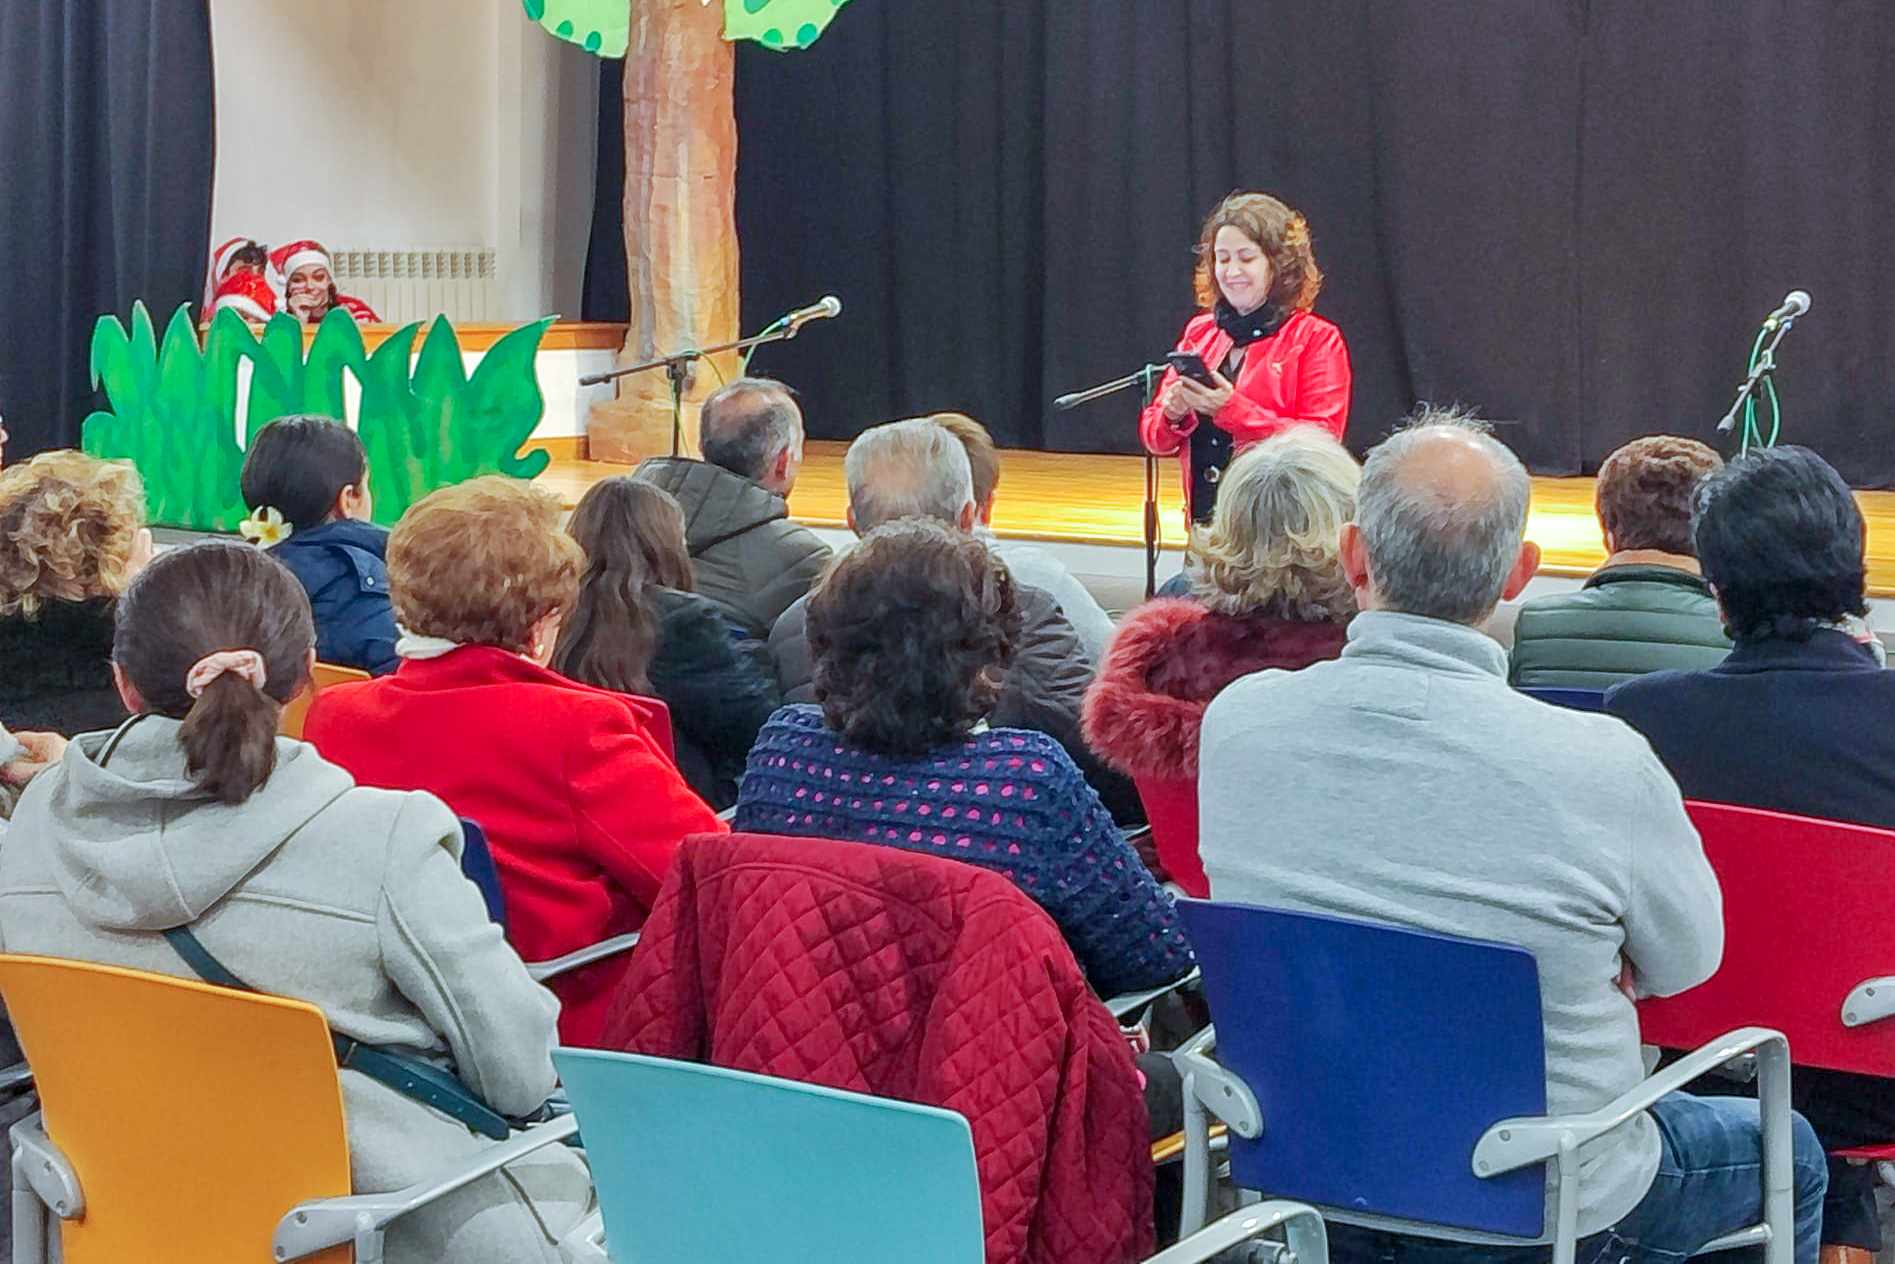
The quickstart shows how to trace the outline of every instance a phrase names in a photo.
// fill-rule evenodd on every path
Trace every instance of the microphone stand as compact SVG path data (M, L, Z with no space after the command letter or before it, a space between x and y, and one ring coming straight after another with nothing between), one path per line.
M1772 381L1776 367L1773 352L1795 321L1795 315L1777 321L1772 335L1768 327L1759 333L1758 346L1753 348L1751 363L1746 378L1739 388L1731 407L1716 426L1717 433L1728 433L1734 428L1738 415L1762 388L1772 403L1773 431L1770 446L1774 446L1776 426L1775 388ZM1753 436L1761 442L1761 434L1756 432L1754 417L1749 417L1740 440L1740 450L1747 450ZM1764 345L1765 335L1770 335L1768 343Z
M787 323L785 318L780 318L761 332L750 337L705 348L688 349L628 366L584 376L579 379L579 386L589 386L614 381L622 377L663 367L669 380L672 405L672 456L680 456L682 400L691 365L700 358L731 351L747 351L759 345L792 339L800 332L801 324Z
M1134 387L1142 387L1143 407L1149 407L1155 398L1158 382L1167 367L1159 364L1147 364L1130 374L1072 393L1060 396L1054 401L1055 407L1064 410ZM1143 533L1146 569L1145 597L1150 600L1155 593L1159 535L1158 476L1157 457L1148 449L1144 453L1145 483Z

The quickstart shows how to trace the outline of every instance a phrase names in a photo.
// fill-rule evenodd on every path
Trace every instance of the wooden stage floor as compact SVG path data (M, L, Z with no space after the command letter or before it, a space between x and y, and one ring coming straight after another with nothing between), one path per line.
M1067 454L1012 450L1002 453L1002 471L994 525L999 534L1069 543L1137 548L1141 547L1144 464L1138 457ZM1582 577L1605 556L1592 506L1593 478L1534 478L1530 534L1544 550L1543 573ZM842 468L843 442L811 442L790 505L794 517L813 526L844 528L846 492ZM1869 587L1873 597L1895 597L1895 491L1857 492L1869 529ZM558 457L538 481L571 505L595 482L633 467ZM1169 549L1183 546L1181 494L1174 462L1166 458L1160 468L1162 542Z

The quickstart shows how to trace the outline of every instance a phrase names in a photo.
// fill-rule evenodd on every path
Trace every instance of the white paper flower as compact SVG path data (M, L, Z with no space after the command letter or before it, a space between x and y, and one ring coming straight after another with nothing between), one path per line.
M251 516L239 523L239 532L246 539L266 549L276 546L291 537L293 528L274 507L265 506L252 510Z

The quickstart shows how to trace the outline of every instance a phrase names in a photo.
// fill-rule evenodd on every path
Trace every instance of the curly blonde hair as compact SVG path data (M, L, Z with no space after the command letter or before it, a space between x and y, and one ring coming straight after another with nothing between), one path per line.
M390 532L386 555L392 604L398 624L413 633L444 638L458 644L494 646L517 653L528 651L534 624L549 613L568 611L577 599L587 559L580 546L560 526L560 503L546 492L510 477L489 475L437 490L413 504Z
M139 532L145 524L144 490L138 472L128 463L102 460L71 449L50 450L0 471L0 615L36 617L47 604L119 596L131 581Z
M1294 621L1346 623L1356 612L1353 593L1341 569L1338 543L1341 526L1353 518L1361 468L1350 453L1327 432L1314 427L1298 427L1245 449L1232 460L1221 480L1209 528L1193 533L1185 565L1194 595L1209 609L1230 614L1256 613Z

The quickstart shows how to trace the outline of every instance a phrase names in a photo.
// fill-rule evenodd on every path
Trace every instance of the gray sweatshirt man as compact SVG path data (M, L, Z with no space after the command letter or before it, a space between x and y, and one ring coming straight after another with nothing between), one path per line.
M1528 493L1525 472L1496 442L1458 427L1432 426L1401 436L1379 486L1372 456L1356 523L1344 529L1343 560L1362 605L1341 658L1294 672L1267 671L1237 680L1212 702L1202 725L1201 852L1214 899L1349 916L1526 947L1537 959L1541 984L1549 1109L1556 1112L1590 1111L1642 1078L1637 1015L1622 982L1644 995L1670 995L1712 975L1723 952L1721 894L1674 784L1643 738L1613 718L1558 709L1510 690L1505 651L1478 628L1500 598L1515 595L1537 567L1538 549L1521 541ZM1641 1201L1657 1172L1661 1140L1648 1114L1581 1150L1585 1197L1578 1216L1582 1235L1611 1226Z

